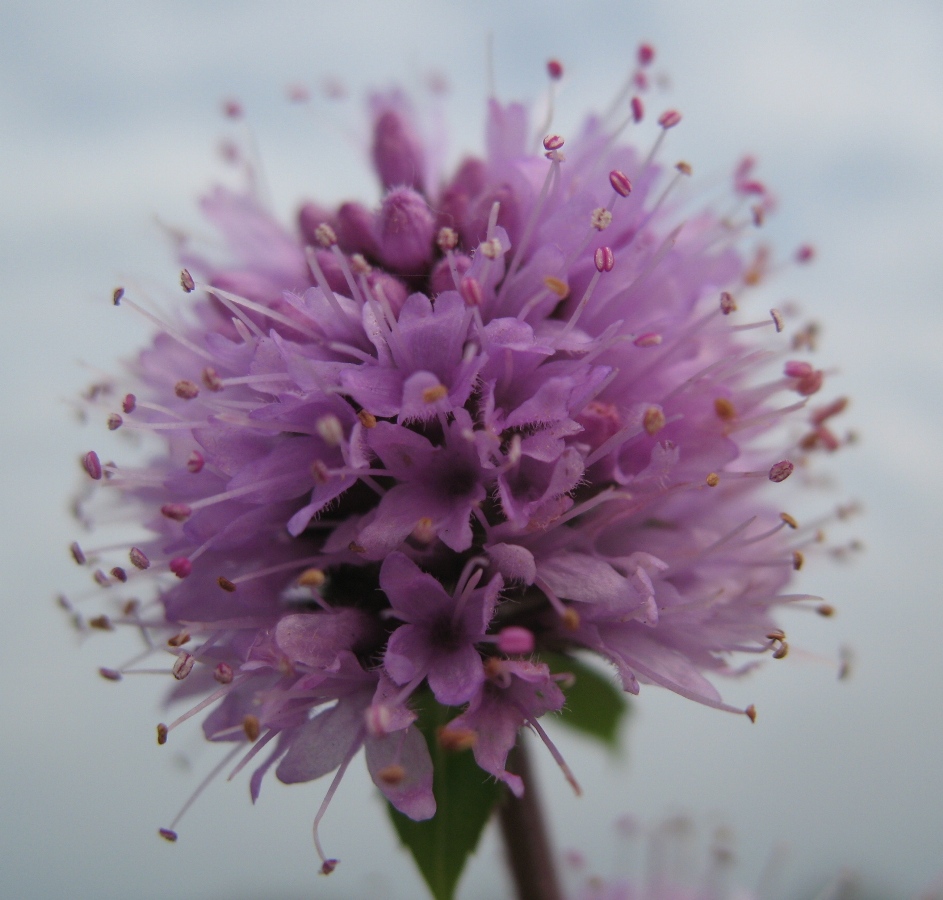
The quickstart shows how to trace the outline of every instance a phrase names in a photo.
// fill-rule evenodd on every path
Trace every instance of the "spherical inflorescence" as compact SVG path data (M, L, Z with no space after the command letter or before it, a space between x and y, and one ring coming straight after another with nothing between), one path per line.
M777 606L815 599L783 592L814 538L767 497L816 449L834 450L841 442L828 427L845 402L809 406L824 376L803 358L815 334L800 330L790 346L779 310L743 318L756 286L773 267L766 253L738 249L772 204L748 160L734 172L734 208L723 215L676 199L692 167L660 163L667 131L681 121L673 109L660 116L656 143L647 155L622 141L621 131L644 116L640 98L625 99L625 122L592 116L574 139L548 133L531 152L524 106L490 101L485 156L465 158L446 182L435 184L413 109L394 92L372 99L372 159L384 193L378 210L352 201L334 209L302 205L296 234L284 229L254 196L216 188L202 207L229 253L221 262L182 245L187 315L168 323L134 363L120 402L106 411L109 429L144 431L162 443L147 465L125 468L87 453L84 471L149 530L96 582L139 593L144 580L157 588L150 604L129 603L101 624L139 627L185 696L202 698L196 708L158 731L159 741L198 711L208 740L235 743L239 769L260 756L251 783L253 799L267 770L289 784L344 770L362 747L374 782L395 807L416 820L433 816L432 762L413 709L420 693L455 711L438 738L447 747L471 747L479 765L519 794L524 786L504 765L520 729L563 707L564 695L540 653L584 648L613 664L627 692L652 682L710 706L755 715L726 705L706 674L732 672L732 654L786 654L785 636L772 617ZM153 315L120 289L113 302ZM101 670L117 681L127 668ZM91 565L76 543L75 561Z

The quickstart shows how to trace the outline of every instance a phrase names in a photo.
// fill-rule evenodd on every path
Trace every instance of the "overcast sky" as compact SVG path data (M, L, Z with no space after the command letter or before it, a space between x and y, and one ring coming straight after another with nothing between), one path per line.
M76 639L52 601L59 589L85 590L65 550L77 533L64 500L79 486L75 457L103 440L100 427L78 427L67 403L100 369L113 370L147 338L142 324L111 308L106 298L119 280L172 284L177 268L156 220L202 231L193 200L223 174L215 149L229 126L219 114L221 98L240 97L254 129L275 207L286 218L301 197L377 199L363 157L362 97L370 86L417 85L434 69L450 81L451 153L481 147L487 32L492 31L498 95L533 100L543 87L546 58L557 55L568 69L560 104L560 130L613 97L639 40L651 40L685 122L671 134L672 147L708 185L745 152L755 153L782 206L768 233L784 253L808 239L820 250L816 265L787 275L773 288L825 323L822 359L835 370L834 389L854 397L847 421L862 434L861 444L827 464L838 487L805 500L807 510L858 497L867 511L835 537L861 539L867 550L850 565L819 564L803 575L802 588L826 595L840 610L834 621L795 614L785 622L801 652L723 690L733 703L755 702L762 714L755 726L648 687L637 702L622 761L560 733L560 745L586 792L576 800L548 759L541 759L543 786L558 845L589 850L603 873L615 870L612 820L626 812L650 822L686 810L705 830L728 823L738 837L741 875L749 884L778 844L789 844L781 897L804 897L831 872L847 866L888 896L908 897L943 866L943 589L943 469L940 465L943 373L943 6L931 0L801 2L451 2L436 0L313 2L7 2L0 3L0 352L9 389L3 397L5 621L0 698L0 871L9 897L197 898L417 896L417 875L396 842L361 764L353 765L323 825L324 842L344 863L331 879L318 879L309 830L324 784L287 788L270 781L253 809L244 782L214 784L184 820L175 847L155 836L215 760L195 726L173 749L154 745L160 682L144 678L105 684L95 669L121 659L120 638ZM489 833L461 888L463 900L499 896L506 890L496 839ZM329 77L342 79L352 96L345 107L318 98L306 109L286 102L285 86L301 82L316 90ZM839 684L833 663L842 644L855 649L854 677Z

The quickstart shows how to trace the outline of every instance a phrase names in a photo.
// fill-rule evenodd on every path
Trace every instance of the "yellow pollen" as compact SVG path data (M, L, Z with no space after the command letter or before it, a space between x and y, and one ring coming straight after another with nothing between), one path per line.
M386 784L390 786L394 786L400 784L406 776L406 770L402 765L396 764L392 764L383 768L377 772L378 778Z
M448 389L442 384L437 385L423 390L422 395L423 401L428 404L434 403L442 399L448 395Z
M729 421L737 417L736 409L731 401L726 398L719 397L714 400L714 407L716 415L723 421Z
M553 276L546 276L543 281L548 290L560 299L565 299L569 294L569 286L562 280Z
M706 484L710 487L716 487L720 482L720 478L717 473L711 472L706 478Z
M321 569L315 568L309 568L302 573L298 580L299 585L310 587L319 587L325 583L326 579L325 573Z
M243 722L243 729L246 736L250 742L254 742L260 735L261 727L258 718L253 715L245 715Z
M781 520L788 525L791 529L796 529L799 527L796 519L788 513L782 512L780 515Z
M451 728L444 726L437 729L437 742L443 750L454 752L470 749L477 743L478 735L474 730L467 728Z
M666 419L664 413L657 407L649 407L646 411L643 418L643 426L645 431L650 435L654 435L660 431L666 425Z
M570 606L564 612L561 618L565 628L571 631L575 631L579 629L581 620L578 612Z
M362 409L356 414L360 422L365 428L370 429L374 428L377 424L377 420L375 416L367 411Z

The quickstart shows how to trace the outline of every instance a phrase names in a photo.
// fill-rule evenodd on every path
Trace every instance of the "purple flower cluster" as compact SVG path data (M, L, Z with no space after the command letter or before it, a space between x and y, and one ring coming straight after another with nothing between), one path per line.
M290 784L337 772L325 805L353 756L363 747L372 778L394 807L416 820L434 815L431 754L415 723L417 702L457 708L438 738L445 747L471 747L479 766L520 794L524 785L504 765L520 729L563 707L565 696L540 651L590 650L614 665L627 692L652 682L710 706L755 715L726 705L706 674L732 672L731 654L785 654L786 642L771 613L785 603L816 599L783 593L812 535L764 497L814 450L839 446L827 423L845 402L809 407L824 375L803 358L815 334L800 329L788 344L780 311L740 314L773 265L764 250L748 255L738 247L772 204L747 161L734 172L731 208L722 216L683 193L689 165L663 166L665 136L681 119L673 110L660 115L651 151L642 153L621 137L645 117L642 99L632 98L625 122L592 116L575 139L539 135L535 153L524 106L489 101L485 156L465 158L450 179L437 183L415 113L404 96L393 92L372 99L372 159L383 190L377 210L353 201L334 209L302 205L296 233L283 228L254 196L217 188L201 205L226 245L222 261L183 245L181 283L191 302L132 363L129 393L95 393L109 405L108 427L159 437L159 449L144 467L124 467L86 455L85 470L147 528L149 537L94 572L97 583L138 593L144 580L156 586L156 599L94 622L140 627L155 654L166 653L178 696L202 698L194 709L158 732L160 742L185 719L216 704L202 724L208 740L233 743L239 769L266 750L250 781L253 799L267 770ZM114 301L154 318L145 306L119 289ZM641 53L635 83L641 94L651 53ZM102 672L116 680L135 665Z

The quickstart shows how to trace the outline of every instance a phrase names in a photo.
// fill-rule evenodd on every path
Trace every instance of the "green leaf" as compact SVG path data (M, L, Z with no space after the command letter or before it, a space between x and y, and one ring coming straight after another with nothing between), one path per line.
M430 820L415 822L388 805L390 816L400 838L412 854L422 875L436 900L451 900L468 857L475 849L503 787L478 767L470 750L448 751L441 748L436 738L436 730L454 717L458 711L439 705L428 693L418 709L419 719L417 723L428 744L434 767L433 789L437 806L436 815Z
M624 693L613 679L574 657L559 653L541 652L540 660L548 664L553 673L571 673L575 678L570 686L562 685L566 698L566 705L558 717L561 723L603 743L613 752L619 749L618 738L621 723L629 711L629 705Z

